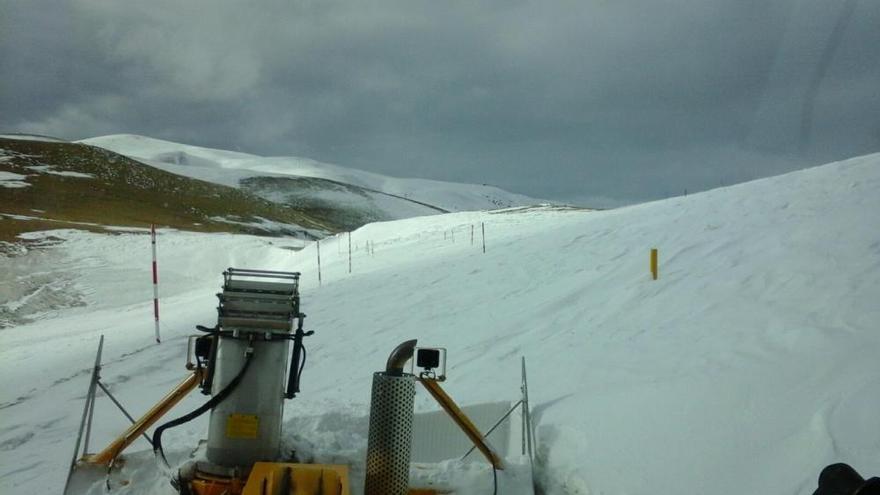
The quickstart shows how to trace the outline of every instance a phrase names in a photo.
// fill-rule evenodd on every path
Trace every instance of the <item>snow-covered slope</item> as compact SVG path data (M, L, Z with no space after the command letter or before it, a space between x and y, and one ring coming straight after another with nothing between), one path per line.
M395 178L298 157L263 157L249 154L191 146L135 135L113 135L87 139L79 142L108 149L178 174L236 187L249 185L269 199L283 202L316 195L332 203L346 202L361 208L372 208L384 214L382 219L397 219L448 211L472 211L539 203L535 199L501 190L491 186L445 182L422 179ZM302 183L274 183L270 191L241 181L252 177L297 178L319 179L330 183L317 188L312 181L310 191L296 193L304 187ZM334 187L334 183L350 186L346 188Z
M42 135L38 135L22 133L10 133L8 134L0 134L0 138L14 139L21 140L41 141L52 142L68 142L62 139L49 136Z
M458 213L368 225L352 234L352 274L348 274L347 237L321 240L323 286L317 284L315 244L295 253L265 239L240 236L163 232L159 239L160 279L163 273L163 344L152 344L148 239L142 235L105 236L72 232L53 233L68 241L36 255L33 277L57 272L72 276L85 306L57 312L40 321L0 332L0 364L5 383L0 391L0 492L53 494L63 482L98 336L106 335L104 380L131 411L143 411L183 376L184 339L195 324L213 324L221 270L228 266L302 271L307 328L314 330L300 397L287 403L284 442L322 461L353 462L356 476L362 472L371 372L382 367L392 346L407 338L449 348L448 391L463 405L509 399L519 396L519 356L526 356L537 441L536 478L545 494L811 494L822 466L844 460L865 474L880 474L880 367L880 219L880 154L698 194L598 213L538 207L491 213ZM171 493L142 440L115 480L132 480L113 494ZM205 434L205 417L167 433L164 441L173 461L187 456ZM93 444L105 442L126 424L105 399L97 413ZM491 475L481 470L458 494L491 494ZM649 249L660 251L660 279L653 282L648 273ZM177 417L205 400L194 394L169 416ZM431 399L419 394L417 409L433 409ZM454 460L447 469L475 470ZM485 224L486 253L482 253L481 224Z

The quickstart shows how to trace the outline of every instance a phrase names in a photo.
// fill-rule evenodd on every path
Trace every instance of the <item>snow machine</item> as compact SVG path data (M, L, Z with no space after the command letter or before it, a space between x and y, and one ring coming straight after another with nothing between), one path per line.
M306 355L303 339L315 333L303 329L305 315L300 311L299 273L229 268L224 274L215 327L197 326L201 333L189 337L186 366L191 374L137 421L126 413L133 424L98 454L87 452L98 387L122 410L122 406L100 381L102 335L64 493L68 495L83 495L102 485L100 492L111 491L111 475L122 463L122 452L140 436L152 443L154 455L173 487L183 495L350 495L349 465L300 463L281 454L281 435L284 401L298 396ZM440 386L445 377L445 350L441 348L417 348L415 339L400 344L390 355L383 371L374 373L363 489L364 495L425 495L455 492L444 486L411 486L412 448L440 448L428 442L413 440L414 425L427 424L414 414L415 384L420 383L440 405L448 420L489 463L495 492L498 488L498 472L506 468L504 456L489 443L488 435L518 407L522 418L522 456L528 447L528 474L514 479L518 493L531 494L531 458L533 438L529 419L524 359L522 397L485 435ZM166 458L162 442L163 432L194 419L210 411L207 442L199 455L172 467ZM145 432L195 387L211 397L199 408L155 428L150 437ZM115 486L125 486L128 480L116 481ZM434 431L433 437L451 437Z

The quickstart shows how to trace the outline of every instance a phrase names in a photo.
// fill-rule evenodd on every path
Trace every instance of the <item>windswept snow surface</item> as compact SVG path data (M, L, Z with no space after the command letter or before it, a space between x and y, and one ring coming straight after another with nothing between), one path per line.
M368 225L352 234L352 274L348 273L347 236L320 241L323 286L317 282L315 244L294 252L282 241L243 236L163 232L158 236L164 343L153 344L148 236L136 234L109 236L69 231L52 233L68 240L41 253L63 261L58 264L41 261L34 271L74 274L87 305L0 332L0 368L5 383L0 391L0 493L57 493L64 481L99 334L106 335L103 380L132 412L141 413L183 377L185 338L196 324L213 324L221 271L228 266L303 271L302 305L312 337L300 396L285 404L284 445L318 461L352 463L356 481L362 478L371 374L382 367L392 347L409 338L448 348L448 392L462 405L517 399L519 394L519 357L526 356L537 445L535 477L545 494L811 494L822 466L847 461L864 474L880 475L880 331L880 193L880 155L873 155L700 194L602 212L537 208L488 213L458 213ZM114 482L114 494L171 493L144 441L139 439ZM459 494L492 494L491 473L484 465L447 462L433 475L459 487ZM163 441L173 463L186 459L206 434L207 416L167 432ZM92 437L92 451L124 427L125 421L102 396ZM515 494L517 470L499 473L500 493ZM660 279L654 282L647 271L650 248L660 251ZM168 416L178 417L206 400L194 393ZM420 392L415 403L420 411L437 408ZM485 223L486 253L482 253L480 223Z
M258 176L284 177L289 176L319 178L348 184L436 207L448 211L466 211L534 204L540 201L525 196L508 192L492 186L407 178L395 178L298 157L265 157L249 154L198 147L155 139L143 136L122 134L91 138L78 142L111 150L173 173L234 187L238 187L241 179ZM416 203L404 204L386 197L378 207L396 219L438 213L433 208L419 207Z

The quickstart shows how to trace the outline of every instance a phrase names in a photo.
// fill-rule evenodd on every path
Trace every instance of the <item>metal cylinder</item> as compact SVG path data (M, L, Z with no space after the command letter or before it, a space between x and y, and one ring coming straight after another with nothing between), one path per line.
M411 450L415 387L415 379L412 375L393 376L383 372L376 372L373 377L364 495L406 495L409 488L409 467Z
M249 368L233 393L211 411L207 449L207 457L210 462L227 467L249 467L257 461L275 461L279 455L284 393L284 372L288 358L289 344L288 340L276 341L254 340L254 351ZM245 361L245 351L249 342L240 339L220 338L212 393L218 393L241 371Z

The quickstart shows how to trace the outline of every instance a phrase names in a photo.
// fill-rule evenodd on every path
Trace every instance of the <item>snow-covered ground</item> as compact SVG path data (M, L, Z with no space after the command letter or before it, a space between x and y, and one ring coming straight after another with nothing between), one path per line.
M27 176L10 172L0 171L0 187L11 188L16 188L27 187L30 185L25 180Z
M457 183L411 178L396 178L298 157L263 157L250 154L192 146L135 135L122 134L90 138L78 142L108 149L173 173L238 188L242 179L261 176L276 177L303 177L324 179L360 187L372 192L382 193L381 197L371 197L376 207L394 219L433 214L437 211L418 205L422 203L448 211L471 211L538 203L536 199L502 190L493 186Z
M300 241L163 231L159 240L163 344L153 343L148 236L137 232L110 236L69 231L51 233L67 241L21 257L17 276L67 280L84 306L50 312L33 323L0 331L0 493L57 493L64 482L98 336L106 335L103 381L136 414L146 409L184 376L185 338L196 324L213 324L221 271L228 266L302 271L302 305L312 337L300 396L285 405L284 443L320 461L352 463L355 476L362 475L371 374L383 366L390 350L403 339L418 338L420 343L449 349L448 392L463 405L512 400L519 397L520 356L526 356L537 443L535 477L545 494L811 494L822 466L844 460L865 474L880 474L880 332L880 154L698 194L598 213L546 207L448 214L368 225L352 233L352 274L348 273L348 238L341 236L320 241L323 285L318 286L315 243L295 252ZM117 480L132 480L113 494L171 493L144 441L139 440ZM448 461L438 472L463 494L492 494L491 474L483 465ZM206 435L207 417L167 432L163 440L173 462L186 458ZM100 397L92 446L106 442L126 425L107 400ZM648 262L650 248L660 249L660 279L650 280ZM206 398L194 393L168 416L173 418L200 405ZM517 470L499 475L500 493L513 494ZM415 404L420 411L436 409L429 397L420 393ZM481 224L485 224L486 252L482 253Z

